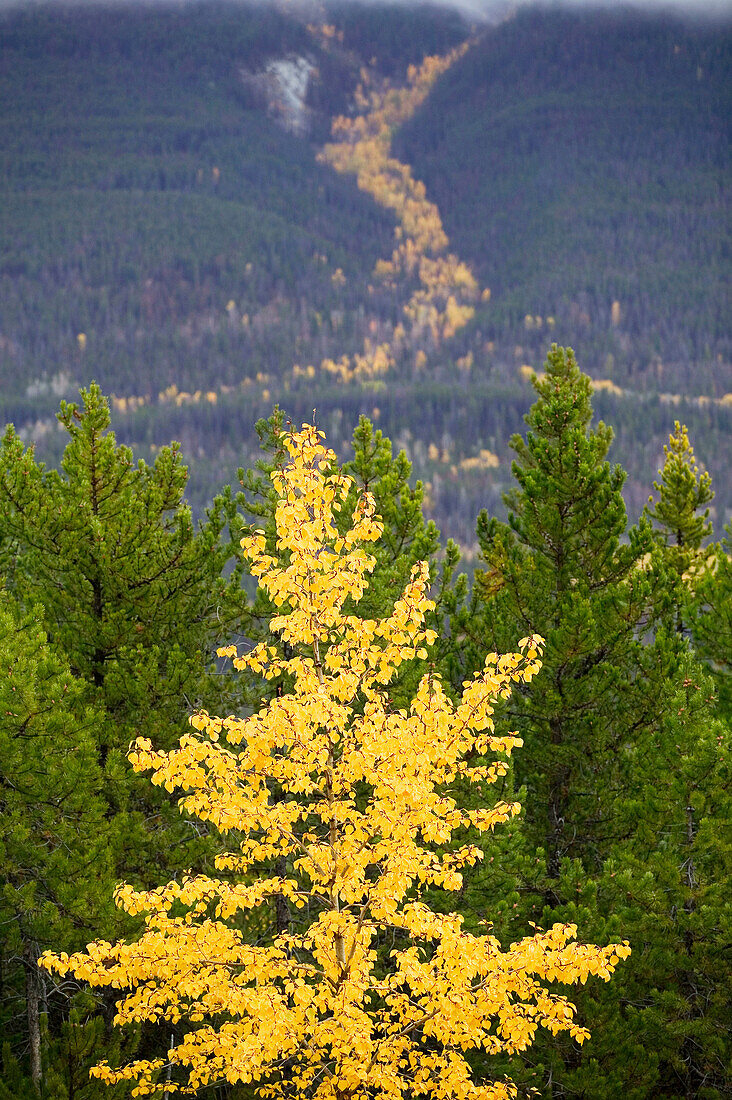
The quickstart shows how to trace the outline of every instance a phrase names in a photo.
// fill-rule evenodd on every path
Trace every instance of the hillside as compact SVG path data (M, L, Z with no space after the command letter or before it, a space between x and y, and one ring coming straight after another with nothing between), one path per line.
M575 345L583 368L601 381L595 409L617 428L613 457L630 471L626 499L637 514L661 458L662 445L678 415L688 423L699 457L713 473L718 521L732 510L732 490L726 485L732 446L721 202L728 169L724 140L730 33L665 20L531 11L475 35L452 10L333 4L323 23L260 4L8 11L2 17L2 66L0 67L0 421L13 420L49 462L57 461L59 438L52 417L59 400L95 378L113 400L118 435L144 455L175 437L181 441L192 471L190 496L197 510L257 456L253 425L277 400L296 421L316 409L319 422L343 454L359 413L367 413L402 447L429 484L430 507L444 533L474 543L474 517L480 506L501 512L501 491L509 485L510 433L519 430L531 399L529 368L538 369L552 340ZM379 132L385 174L365 180L354 143L358 126ZM438 226L418 265L406 245L419 237L419 220ZM429 54L444 58L425 78L410 73ZM325 148L335 115L346 115L339 144ZM417 238L404 219L404 201L417 202Z
M551 316L551 337L573 344L587 370L634 388L720 395L730 389L729 271L725 240L725 196L729 179L732 106L732 37L718 27L607 9L585 13L524 10L480 38L459 65L449 71L421 110L402 128L395 143L397 156L409 163L439 207L451 242L494 292L484 318L486 332L501 350L519 342L531 357L546 341Z

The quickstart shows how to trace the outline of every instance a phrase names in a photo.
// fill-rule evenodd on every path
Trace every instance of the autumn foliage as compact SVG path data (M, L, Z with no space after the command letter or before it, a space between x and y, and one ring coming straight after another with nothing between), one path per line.
M399 223L395 231L396 246L389 260L378 260L374 275L391 290L400 282L417 284L403 309L407 325L397 326L392 344L374 346L367 340L362 355L344 356L338 361L325 359L320 368L346 381L384 375L394 364L392 352L411 350L418 354L425 337L437 346L471 321L479 289L471 269L448 250L449 244L437 206L427 198L424 183L413 178L410 167L393 157L391 150L392 133L422 105L437 78L466 52L467 43L443 56L427 56L420 66L409 66L407 86L396 88L385 81L377 88L368 70L362 70L362 82L356 93L357 114L353 117L337 117L332 126L334 141L326 145L320 157L338 172L355 174L359 187L396 214Z
M254 533L241 542L252 568L278 611L270 624L283 647L261 644L242 657L227 649L239 667L291 686L247 718L195 715L175 751L159 753L148 740L137 740L129 755L135 770L151 770L154 783L182 791L181 808L229 836L231 849L217 857L218 878L196 874L145 893L120 885L116 902L129 913L144 915L145 929L135 943L91 943L83 954L44 956L44 966L122 991L116 1023L165 1020L180 1026L168 1060L136 1061L118 1070L101 1063L93 1072L107 1082L135 1080L137 1095L183 1092L221 1081L259 1084L262 1096L350 1100L414 1098L493 1100L516 1095L510 1081L475 1083L463 1052L479 1047L490 1053L522 1051L541 1026L583 1042L588 1035L565 996L549 984L583 982L592 974L608 980L628 945L578 946L573 925L558 925L503 948L488 927L480 937L464 931L461 916L436 913L424 903L424 888L460 889L463 870L483 855L470 839L519 813L518 803L490 803L487 788L503 773L520 737L494 735L493 704L540 670L541 638L525 638L515 654L491 654L454 703L435 674L426 673L408 710L391 709L388 685L402 663L424 656L435 635L424 624L430 605L426 564L416 567L389 617L363 620L350 611L366 589L374 558L367 549L382 533L370 495L361 495L345 536L334 522L351 486L314 426L283 437L289 460L272 474L276 495L277 555L268 554L263 533ZM246 942L243 917L283 895L303 919L267 942ZM453 792L473 783L484 808L462 810ZM464 843L450 844L457 830Z

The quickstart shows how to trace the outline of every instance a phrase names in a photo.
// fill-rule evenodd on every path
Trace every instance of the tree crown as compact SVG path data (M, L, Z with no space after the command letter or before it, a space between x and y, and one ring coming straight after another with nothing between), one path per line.
M652 484L659 496L655 502L652 495L646 508L646 513L657 525L656 537L666 546L673 546L682 551L695 551L699 549L703 540L712 534L708 505L714 497L710 474L699 469L686 426L677 421L667 443L664 447L665 462L659 473L660 479Z
M92 943L85 954L45 958L46 963L96 984L128 989L119 1006L117 1022L162 1019L195 1025L168 1055L179 1081L155 1082L165 1063L140 1060L118 1071L101 1064L95 1072L105 1081L137 1080L139 1096L219 1082L258 1082L263 1096L350 1100L428 1096L434 1100L496 1100L516 1094L509 1082L476 1086L462 1052L472 1047L513 1052L526 1048L540 1025L585 1040L566 997L548 991L543 982L575 982L595 973L607 979L629 948L623 943L601 948L575 944L573 925L557 925L503 949L493 935L468 935L459 916L434 913L419 897L426 886L459 889L462 870L482 855L474 843L448 850L455 830L488 830L519 812L515 803L462 811L450 792L458 777L483 789L507 770L507 757L521 738L495 735L492 717L495 700L539 672L541 638L524 638L517 653L490 656L453 705L435 674L425 673L409 709L391 709L388 687L398 668L435 640L424 619L430 607L427 567L418 564L388 617L368 620L344 609L364 592L381 528L368 493L361 494L345 534L334 521L352 487L316 429L308 425L284 439L290 462L272 473L279 555L269 553L263 531L242 540L251 566L277 609L271 626L295 653L287 659L265 642L234 661L242 668L292 680L293 687L245 719L196 714L178 748L168 754L139 739L129 755L136 770L152 769L154 783L184 790L181 807L238 840L236 849L216 858L220 877L194 876L149 892L118 887L117 900L128 912L145 914L145 932L134 944ZM310 915L304 931L279 933L268 945L244 943L237 920L279 894ZM284 855L288 874L259 876L257 869Z

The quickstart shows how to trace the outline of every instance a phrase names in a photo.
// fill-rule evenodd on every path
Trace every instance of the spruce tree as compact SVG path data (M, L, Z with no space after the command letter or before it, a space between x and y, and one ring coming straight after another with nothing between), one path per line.
M219 500L196 530L184 498L187 473L177 444L162 448L152 466L134 459L129 447L118 445L110 426L109 407L97 384L81 391L81 404L62 402L58 420L69 437L59 470L45 468L9 425L0 444L0 540L8 568L7 585L24 608L38 607L51 643L64 654L89 703L103 712L106 719L95 727L107 814L116 821L115 873L146 882L164 864L173 872L199 858L207 839L181 817L166 791L152 791L131 772L124 757L131 738L145 734L161 747L173 744L189 713L198 705L234 710L239 700L235 676L221 676L215 664L215 647L229 640L246 600L236 567L227 582L221 575L232 554L226 523L226 505Z
M0 970L2 977L0 1028L7 1047L3 1077L12 1075L13 1062L17 1060L16 1096L28 1085L31 1093L49 1095L47 1042L42 1042L44 1017L50 1012L67 1014L67 995L54 995L47 977L37 968L38 955L52 944L68 944L67 950L83 946L94 928L119 929L112 903L115 826L106 815L102 773L96 750L103 714L85 704L83 690L64 660L49 646L38 610L22 611L7 592L0 591L0 924ZM68 1048L64 1060L67 1066L71 1060Z
M692 554L699 549L703 540L711 535L712 529L707 506L714 497L710 475L705 471L700 471L689 439L687 427L676 420L668 445L664 446L665 462L659 473L660 481L654 481L653 486L658 494L657 502L650 496L646 514L658 525L657 536L665 546L676 548L680 554Z
M621 493L625 472L605 461L613 433L603 422L592 428L591 381L581 373L571 351L554 347L547 358L545 375L533 381L538 398L526 418L528 433L510 440L517 457L512 468L517 487L507 494L508 525L480 513L477 534L485 567L476 576L473 606L456 627L466 638L460 676L471 670L482 647L499 652L509 634L530 629L547 640L543 674L507 713L507 721L524 718L526 751L516 773L517 782L528 786L534 807L529 819L537 841L545 848L548 878L557 879L563 858L581 858L598 868L614 835L611 801L598 798L599 789L615 783L618 767L613 763L631 727L654 722L655 702L635 673L642 665L643 647L639 635L653 592L652 575L642 566L653 545L648 523L628 532L626 513Z
M621 492L625 474L606 460L613 432L602 423L592 427L591 382L579 370L571 351L552 347L544 375L533 380L538 399L527 416L527 438L513 437L515 489L507 494L508 524L480 515L478 534L485 566L477 575L471 604L454 619L454 677L463 679L474 670L486 649L500 651L516 629L545 637L544 668L504 707L504 729L521 728L525 746L514 766L514 784L527 807L520 846L493 850L472 890L473 903L489 914L508 877L515 881L513 906L496 922L504 935L513 936L526 916L545 926L558 918L575 922L586 936L612 936L621 925L635 951L614 989L580 993L576 1001L602 1022L583 1061L561 1037L538 1046L522 1078L546 1097L719 1096L726 1047L721 1011L727 979L711 962L722 950L727 909L722 885L730 854L721 837L725 812L724 735L711 719L709 686L679 633L662 625L677 588L646 518L629 530Z
M218 504L196 531L184 496L187 474L177 443L161 449L153 466L134 460L129 448L118 445L110 426L109 405L95 383L81 393L82 404L62 402L58 420L69 437L59 471L45 468L9 425L0 446L0 539L11 562L8 583L22 604L43 606L49 636L68 656L73 673L94 688L94 697L112 716L98 748L102 766L111 748L126 749L132 732L144 732L169 744L175 736L174 728L198 702L217 702L222 679L212 676L214 650L243 607L237 572L227 584L221 575L233 552L225 536L225 515Z
M664 448L665 462L659 473L659 480L652 483L659 499L650 498L644 514L655 524L654 535L661 548L674 585L673 614L675 627L679 632L684 629L682 606L686 596L694 590L696 576L703 571L705 565L701 552L702 542L713 533L708 506L714 496L710 475L705 471L699 470L686 426L677 421L668 443Z
M58 421L69 437L60 470L44 468L10 425L0 444L0 558L8 588L25 614L42 627L70 680L69 692L99 718L83 726L78 745L63 763L80 807L101 805L99 828L86 830L79 819L78 845L66 839L53 849L57 861L67 849L77 854L86 836L89 873L69 870L67 877L38 869L38 883L56 882L74 897L74 906L61 906L78 934L83 926L72 914L85 913L91 920L99 905L95 876L108 875L100 889L109 905L113 882L123 875L141 883L149 882L164 865L174 874L208 852L210 840L181 817L167 791L152 789L132 774L124 755L133 737L144 733L161 747L174 743L190 711L200 705L234 710L239 701L237 678L216 672L215 648L229 639L246 600L237 567L226 582L221 575L231 555L225 502L219 500L196 530L183 497L187 476L177 444L161 449L153 466L134 461L130 448L118 445L110 428L109 405L96 384L81 393L81 403L62 403ZM94 1005L54 996L49 1027L47 1095L53 1095L50 1080L73 1089L86 1074L79 1051L94 1041L110 1047L105 1022L93 1016ZM58 806L56 793L43 799L44 767L33 768L37 805L30 796L12 812L12 836L35 836L41 855L47 842L37 817L44 807ZM43 737L28 742L41 757ZM9 1051L8 1073L11 1077L13 1050Z

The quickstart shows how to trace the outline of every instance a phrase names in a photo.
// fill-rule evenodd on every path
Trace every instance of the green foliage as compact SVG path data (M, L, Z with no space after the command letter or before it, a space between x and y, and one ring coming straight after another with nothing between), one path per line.
M647 515L658 525L657 538L667 547L672 546L687 554L700 548L703 540L709 537L712 531L708 506L701 515L699 510L709 504L714 496L709 473L699 471L686 427L676 421L674 430L664 451L665 459L663 468L659 472L661 481L652 483L660 498L655 503L651 497Z
M120 837L107 812L103 774L96 749L105 717L85 701L83 686L71 673L67 661L49 645L38 609L21 610L6 591L0 591L0 898L0 964L3 976L3 997L0 1006L0 1028L6 1041L3 1076L11 1096L24 1096L24 1076L18 1061L30 1049L31 1079L42 1072L47 1050L41 1052L42 1006L48 1003L48 984L35 965L40 952L56 944L73 951L84 945L96 926L110 936L122 929L112 903L115 855ZM66 1018L65 1031L57 1040L64 1049L61 1065L72 1066L80 1021L69 1017L68 1000L77 983L70 983L55 997L54 1010Z
M699 471L686 427L676 421L674 431L664 449L665 457L663 468L659 471L660 481L654 481L653 486L658 494L657 502L651 495L644 514L657 525L653 533L662 550L675 590L673 598L674 625L680 633L684 627L682 605L686 595L694 589L697 574L707 568L701 548L702 541L711 535L712 529L708 507L701 511L714 497L709 473Z
M110 886L110 832L105 822L101 772L95 748L103 716L85 704L82 685L72 676L67 663L50 648L38 611L21 611L6 591L0 591L0 758L2 770L2 898L4 935L46 942L73 942L78 939L78 929L105 919L92 911L92 903L109 908L100 897Z
M668 677L658 723L650 732L640 726L627 748L623 782L612 791L618 828L602 870L592 879L589 890L579 882L580 866L565 864L561 878L562 906L551 909L551 918L576 919L587 934L602 934L620 925L632 943L634 959L612 993L608 988L581 992L578 1002L598 1024L582 1067L565 1045L545 1054L543 1073L556 1079L559 1093L563 1087L605 1098L622 1094L637 1100L647 1097L724 1097L732 1045L726 1006L732 977L724 947L731 914L728 888L732 855L724 824L729 818L729 733L710 716L711 686L694 660L687 656L677 661L676 672Z
M558 876L563 858L583 858L596 865L606 850L606 837L612 834L612 805L598 806L597 789L600 779L612 784L619 748L635 721L652 722L656 704L639 672L644 651L637 635L651 597L651 577L641 566L652 545L648 524L626 535L626 514L621 494L624 472L605 461L613 432L601 422L591 430L590 382L577 368L573 353L554 346L547 359L545 376L533 382L538 398L527 417L528 435L511 439L517 458L512 468L519 487L507 493L508 526L480 514L477 533L486 567L476 577L476 600L468 629L499 653L509 632L538 633L547 640L543 673L510 714L522 714L526 748L517 764L517 782L530 784L532 822L538 842L545 846L550 876Z
M719 712L728 727L732 728L732 524L725 527L725 538L715 547L704 568L696 578L686 610L698 656L707 662L717 687Z
M7 987L27 1006L31 1049L31 1080L37 1085L44 1061L46 1095L54 1096L54 1073L61 1091L79 1089L100 1042L111 1051L109 1025L72 997L77 987L48 990L35 965L39 947L67 943L83 946L90 924L109 928L113 886L122 876L146 883L157 878L161 865L175 871L204 856L212 843L181 818L172 799L130 775L124 755L131 738L144 731L162 746L177 740L189 711L200 704L234 710L240 698L236 679L215 671L215 644L226 639L246 604L238 567L223 577L232 556L224 501L217 501L196 530L183 497L187 475L177 444L161 450L151 468L115 442L107 401L93 383L77 405L62 402L59 421L68 438L60 471L45 468L9 425L0 446L0 558L11 594L19 603L17 627L2 626L3 657L7 746L3 747L4 904L16 907L5 922L5 957L22 957L25 976L16 967ZM40 1003L49 1005L49 1032L41 1043Z
M102 1051L114 1060L135 1052L140 1036L132 1030L124 1036L109 1027L109 1012L104 1016L100 1013L98 1000L86 990L68 996L77 983L67 981L60 986L48 981L46 972L39 972L49 1013L41 1016L41 1034L43 1056L41 1094L43 1100L118 1100L129 1096L129 1089L117 1086L112 1089L89 1077L89 1071ZM39 1094L24 1071L22 1059L13 1055L10 1042L3 1045L0 1082L0 1100L38 1100Z
M183 497L187 476L177 444L161 449L152 468L140 461L135 465L130 448L117 445L110 423L108 403L95 383L82 392L82 406L62 402L58 421L69 437L60 472L37 463L32 447L27 450L11 424L6 430L0 451L0 512L5 557L13 559L8 583L23 605L42 604L49 635L66 653L75 675L93 687L95 699L113 719L100 736L99 754L103 764L110 749L125 750L132 730L146 731L167 743L175 734L175 724L192 707L220 692L221 679L212 675L212 659L216 641L242 609L238 570L226 582L221 575L231 555L222 508L217 504L196 531Z
M729 157L725 134L729 112L730 24L717 25L610 7L600 11L526 7L484 34L460 63L452 68L396 140L395 155L410 164L441 210L446 231L456 250L492 289L492 299L479 319L481 328L507 359L519 345L525 363L537 364L548 339L572 343L591 374L635 388L724 394L729 374L724 245L718 231L718 199Z
M547 638L542 672L504 711L506 728L521 727L525 744L514 765L514 781L526 790L526 818L514 852L496 851L469 892L471 907L493 914L493 900L506 894L506 879L515 881L513 909L493 917L502 934L515 938L521 920L576 922L588 937L622 934L630 939L634 953L617 985L572 997L598 1025L582 1061L564 1040L538 1046L535 1061L525 1063L524 1080L548 1098L586 1093L595 1097L720 1097L731 1046L723 1011L731 977L721 960L729 910L727 886L731 853L722 828L729 814L725 729L713 720L711 687L678 633L653 627L677 594L676 579L659 558L648 520L628 531L621 491L624 472L605 461L613 432L602 423L591 427L590 381L580 373L572 352L553 346L542 377L533 381L538 397L527 417L527 437L513 437L515 488L507 494L508 525L481 515L477 529L486 568L477 574L472 604L454 618L455 650L453 676L462 678L473 669L484 645L499 651L513 632L536 632Z

